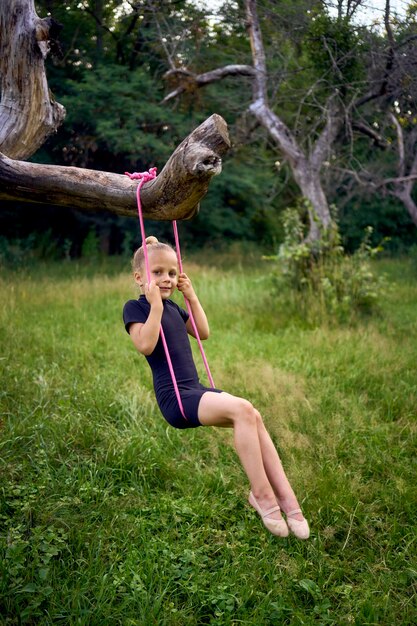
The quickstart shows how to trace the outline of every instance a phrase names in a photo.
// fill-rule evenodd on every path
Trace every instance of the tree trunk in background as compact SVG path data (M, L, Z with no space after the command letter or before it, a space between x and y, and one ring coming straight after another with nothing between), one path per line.
M414 125L405 142L404 135L402 126L397 116L391 113L390 117L396 129L397 139L398 163L397 165L398 181L393 181L393 188L390 193L401 201L407 210L414 224L417 226L417 206L412 197L414 182L417 176L417 129ZM406 180L407 176L410 179Z
M343 118L335 103L335 98L330 98L326 104L326 121L309 154L305 153L297 141L294 134L271 108L268 101L267 86L268 77L266 65L264 47L256 7L256 0L246 0L247 26L251 45L253 65L230 64L198 75L185 68L172 68L164 77L177 77L180 84L164 98L164 103L183 94L190 85L199 88L232 76L249 76L252 80L253 98L249 111L266 131L278 147L290 165L295 181L299 187L303 196L308 200L309 229L307 241L318 241L329 227L332 221L326 196L321 181L320 173L324 161L329 157L329 153L343 122Z
M94 13L96 21L96 64L100 63L103 55L103 30L102 26L103 18L103 0L94 0Z
M291 132L281 120L263 102L258 100L248 108L276 142L289 163L295 180L303 195L309 202L309 229L307 241L316 241L321 238L323 231L327 230L331 224L331 218L328 203L320 179L320 163L313 167L308 158L297 144Z
M331 223L331 217L327 200L320 180L320 170L340 127L335 114L335 108L329 99L327 113L327 123L313 147L309 156L305 154L295 139L294 135L282 120L271 109L268 102L267 87L267 72L264 48L257 12L257 5L256 0L246 0L247 21L252 53L254 71L253 86L253 101L249 109L279 147L291 167L295 179L304 197L309 201L309 232L306 240L315 241L320 239L324 231L328 229Z
M412 220L417 228L417 206L413 199L409 190L405 189L399 189L392 192L392 194L399 199L403 203L407 210Z
M0 126L0 150L12 158L24 159L32 155L61 124L65 116L65 110L63 106L54 101L49 91L45 73L44 62L48 49L48 40L55 38L59 29L58 25L52 18L40 19L36 13L33 0L0 0L0 75L1 79Z

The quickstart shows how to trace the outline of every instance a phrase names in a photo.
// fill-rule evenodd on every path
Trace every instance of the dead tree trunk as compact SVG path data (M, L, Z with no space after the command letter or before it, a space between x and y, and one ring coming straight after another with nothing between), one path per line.
M50 41L56 37L59 27L52 18L40 19L36 13L33 0L0 0L0 199L69 206L83 210L106 210L123 215L136 215L136 192L137 183L122 175L76 168L34 164L14 159L25 159L32 155L61 124L65 115L65 109L53 99L48 89L44 64ZM143 186L141 195L144 215L153 219L166 220L190 218L198 211L200 201L207 192L210 179L221 171L222 157L230 148L227 125L221 116L212 115L186 138L174 152L157 178Z
M417 206L412 196L413 187L417 176L417 154L416 150L417 142L417 130L414 128L411 132L407 142L408 146L407 151L402 127L399 121L395 115L391 114L391 119L395 127L397 136L398 164L398 179L393 181L392 189L390 193L401 201L407 210L414 224L417 226Z
M277 145L290 165L295 180L309 204L309 231L307 239L311 241L318 241L331 224L331 217L327 200L321 181L320 173L323 163L328 157L329 151L342 125L342 116L337 114L337 108L334 99L330 99L326 110L327 120L324 127L309 154L304 152L291 131L277 114L269 106L267 91L267 72L264 47L256 7L256 0L246 0L247 24L252 52L253 66L229 65L197 76L186 70L170 70L166 76L178 76L182 84L167 95L164 101L170 100L181 94L192 81L197 88L230 76L248 76L252 78L253 100L248 109Z
M0 121L0 151L12 158L22 159L31 156L45 141L47 137L59 127L65 116L65 110L63 106L54 101L49 91L45 73L44 61L48 51L48 41L55 38L59 29L57 24L52 18L40 19L36 13L33 0L1 0L0 5L0 74L1 84Z
M293 172L294 178L301 190L303 195L309 202L309 231L307 239L311 241L317 241L330 226L332 221L326 196L323 189L320 176L320 170L341 127L341 116L337 116L337 108L333 98L329 99L326 109L327 115L327 121L324 127L309 154L305 154L297 142L293 134L281 119L273 112L268 103L267 88L267 72L264 48L257 12L257 5L256 0L246 0L247 20L255 72L253 80L253 102L249 108L251 112L268 132L277 144L287 159Z
M391 193L396 197L403 203L407 210L411 218L411 219L417 228L417 205L411 196L411 192L409 188L405 188L401 189L397 189Z

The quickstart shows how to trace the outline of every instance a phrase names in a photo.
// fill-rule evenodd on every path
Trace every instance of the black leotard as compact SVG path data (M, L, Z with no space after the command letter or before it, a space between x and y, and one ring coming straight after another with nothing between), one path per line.
M152 354L146 357L152 371L154 388L158 405L165 419L173 426L177 428L187 428L196 427L201 425L198 419L198 405L203 394L208 391L221 392L221 390L205 387L200 383L194 362L188 335L185 325L189 317L188 313L171 300L163 300L163 307L162 324L177 382L186 418L182 416L176 396L161 338L160 337ZM150 306L145 296L141 295L138 300L129 300L125 305L123 311L123 318L126 329L128 333L130 325L135 322L145 323L149 315Z

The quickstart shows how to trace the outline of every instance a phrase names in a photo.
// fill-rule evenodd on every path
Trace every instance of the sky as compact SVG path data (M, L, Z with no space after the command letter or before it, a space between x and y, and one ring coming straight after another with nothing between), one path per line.
M385 0L364 0L363 7L358 13L358 21L364 24L373 23L375 19L382 20L384 15L385 5ZM409 3L407 0L391 0L390 3L392 13L397 12L398 14L403 16ZM222 5L224 0L194 0L196 4L206 8L212 9L214 13ZM334 0L334 5L338 3Z
M386 0L364 0L363 5L358 11L357 16L357 21L366 24L371 23L376 19L383 20L385 9ZM407 0L390 0L391 14L397 13L403 16L409 3Z

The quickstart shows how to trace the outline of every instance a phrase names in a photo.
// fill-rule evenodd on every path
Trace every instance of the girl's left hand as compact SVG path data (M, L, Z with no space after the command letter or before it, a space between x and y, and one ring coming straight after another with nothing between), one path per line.
M196 296L190 279L185 273L181 273L178 277L178 282L177 287L180 292L182 292L185 297L189 300Z

